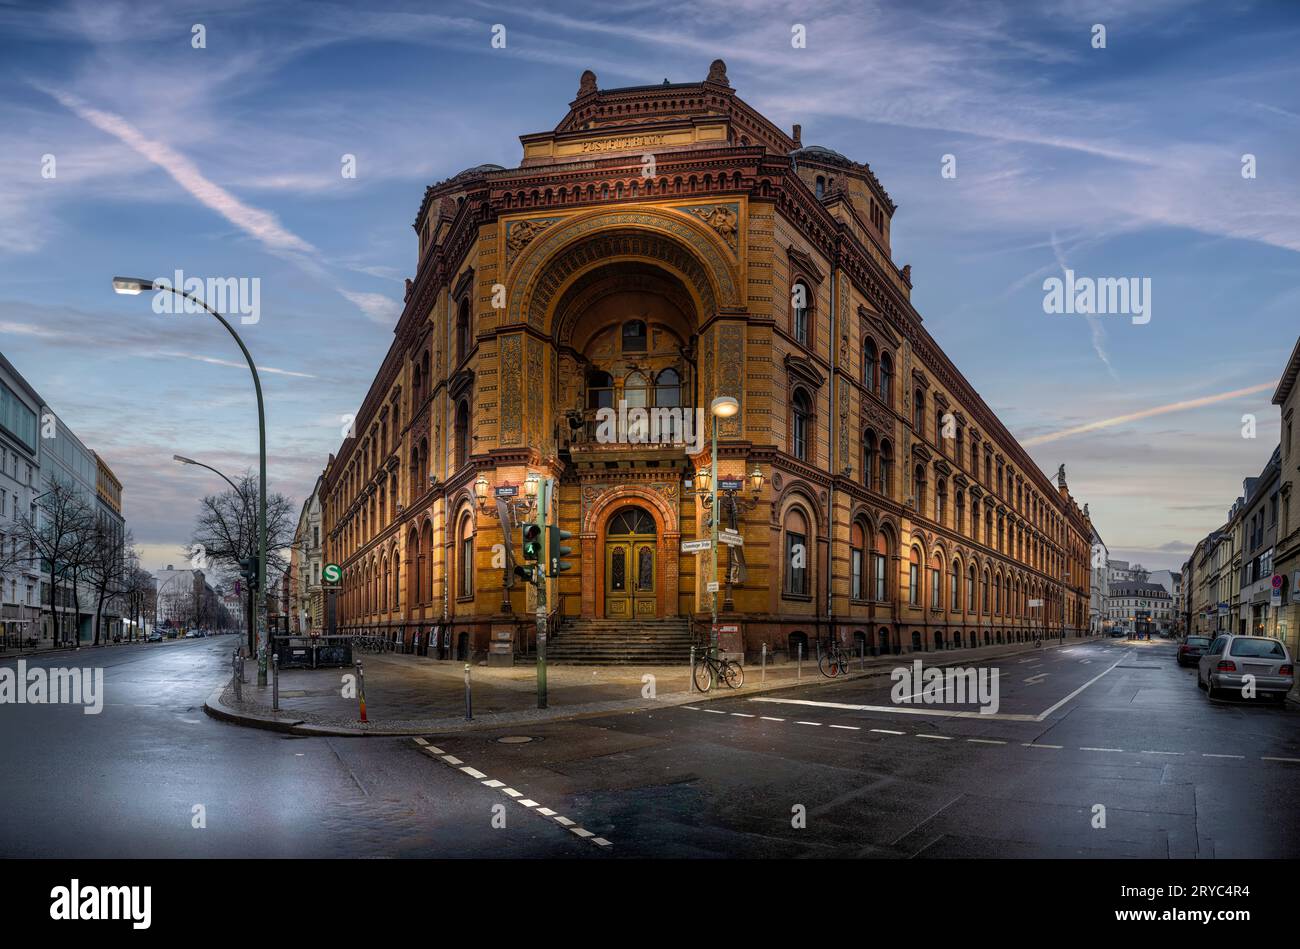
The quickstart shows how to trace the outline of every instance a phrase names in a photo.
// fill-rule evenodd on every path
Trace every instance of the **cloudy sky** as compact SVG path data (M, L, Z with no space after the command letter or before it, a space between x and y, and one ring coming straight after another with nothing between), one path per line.
M256 463L252 392L237 350L212 319L153 313L147 299L112 295L113 274L259 276L261 319L241 329L262 370L269 408L272 488L300 499L310 487L386 351L417 248L411 226L425 186L478 163L519 164L519 134L550 129L564 114L584 68L594 69L603 87L701 79L720 56L738 93L783 128L801 122L804 139L870 163L899 206L892 228L896 260L913 265L914 301L932 334L1048 473L1064 462L1073 494L1087 502L1113 555L1176 568L1200 536L1221 523L1244 478L1262 469L1279 437L1278 411L1268 400L1300 327L1300 9L1288 3L1076 0L1023 3L790 3L777 0L542 4L446 3L10 3L0 0L0 349L124 482L127 518L151 566L178 559L202 493L219 489L210 474L170 462L173 452L195 456L233 474ZM1151 278L1151 318L1045 314L1043 281L1068 268L1080 276ZM956 178L941 177L942 155L956 156ZM356 155L356 178L340 174L342 155ZM506 48L491 47L494 24L506 27ZM791 47L793 25L806 28L806 48ZM1244 154L1255 155L1257 177L1242 177ZM1106 27L1105 49L1093 48L1094 23ZM1255 438L1242 437L1246 413L1256 416ZM203 26L207 48L193 48L194 25Z

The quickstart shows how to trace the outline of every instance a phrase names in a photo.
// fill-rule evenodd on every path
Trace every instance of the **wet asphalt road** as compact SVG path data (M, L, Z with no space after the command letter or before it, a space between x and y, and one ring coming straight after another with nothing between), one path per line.
M1300 828L1292 818L1300 804L1300 712L1256 702L1210 701L1196 688L1194 670L1175 667L1173 644L1092 643L1004 657L978 665L999 671L999 713L983 716L968 706L892 705L888 679L866 679L492 733L428 736L425 748L408 739L293 738L218 722L203 715L202 701L225 676L232 637L95 651L43 660L47 664L104 664L108 705L97 717L72 707L0 705L0 753L6 766L0 821L0 855L19 856L628 857L1019 857L1300 857ZM195 804L206 808L206 829L191 827ZM517 745L495 741L507 733L534 739Z

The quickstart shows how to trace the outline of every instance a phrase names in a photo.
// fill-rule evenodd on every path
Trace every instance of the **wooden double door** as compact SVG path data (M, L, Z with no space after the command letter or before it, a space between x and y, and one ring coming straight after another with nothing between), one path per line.
M657 615L657 538L654 520L648 512L636 507L627 507L617 512L610 521L606 531L605 552L605 616L614 619L654 619Z

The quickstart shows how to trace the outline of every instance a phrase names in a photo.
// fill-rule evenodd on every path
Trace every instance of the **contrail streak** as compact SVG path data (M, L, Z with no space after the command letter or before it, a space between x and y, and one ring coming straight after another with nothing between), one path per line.
M1239 398L1275 388L1278 382L1274 381L1214 395L1157 406L1132 413L1091 422L1050 433L1029 438L1021 441L1022 445L1027 447L1054 441L1074 435L1111 427L1133 421L1174 412L1191 409Z

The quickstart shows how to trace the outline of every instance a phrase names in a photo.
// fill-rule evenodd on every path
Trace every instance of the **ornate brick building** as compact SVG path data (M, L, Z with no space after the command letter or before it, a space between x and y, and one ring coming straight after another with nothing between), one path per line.
M1039 630L1087 633L1091 524L1067 492L1063 468L1054 483L1042 473L929 335L910 302L911 269L894 265L889 248L893 202L869 167L777 128L736 95L719 60L704 81L601 90L587 71L567 114L552 132L525 135L518 168L479 165L427 190L415 222L420 258L390 350L321 486L327 558L345 568L337 615L343 627L394 625L408 639L444 624L461 654L484 653L493 635L531 651L533 589L519 581L508 587L494 488L522 484L531 473L557 479L559 519L576 538L575 569L549 585L558 652L633 618L641 639L679 636L685 620L708 620L707 558L680 553L681 542L708 535L697 470L709 465L709 439L695 440L693 410L657 434L634 410L708 407L718 395L739 400L739 414L720 420L719 477L741 483L722 510L745 542L722 553L720 606L728 651L776 651L834 633L852 648L907 650L1014 641ZM625 409L631 422L610 439L599 423L604 409Z

